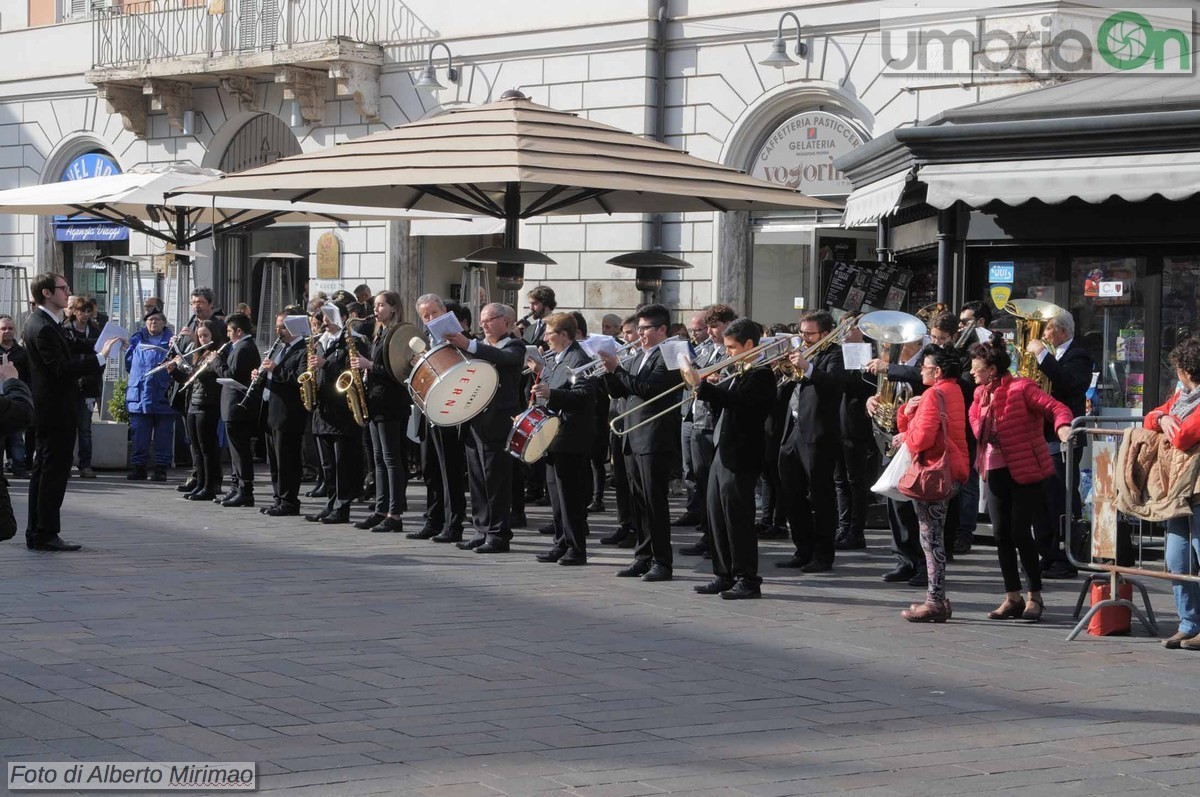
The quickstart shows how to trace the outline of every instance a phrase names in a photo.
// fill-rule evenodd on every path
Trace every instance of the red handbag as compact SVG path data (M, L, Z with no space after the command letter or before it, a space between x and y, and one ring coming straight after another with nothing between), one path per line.
M949 458L950 446L948 423L944 399L938 391L934 389L939 405L942 433L944 443L942 455L933 462L925 461L924 452L913 457L911 464L902 476L897 489L903 494L914 500L932 503L943 501L949 498L954 489Z

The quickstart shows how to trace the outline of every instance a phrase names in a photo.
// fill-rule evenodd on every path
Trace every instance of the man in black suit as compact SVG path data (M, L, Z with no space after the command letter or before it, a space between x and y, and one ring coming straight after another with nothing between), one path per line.
M495 365L499 378L499 384L491 401L484 410L469 421L463 430L475 537L461 546L482 554L507 552L512 535L509 516L511 504L513 457L506 451L506 442L513 425L513 418L523 407L521 388L522 374L526 356L525 343L511 332L516 317L513 309L501 303L490 303L480 310L480 322L484 335L484 342L468 339L462 332L446 335L447 342L476 358ZM434 537L435 541L459 541Z
M603 380L599 384L599 390L609 396L609 413L606 419L604 433L609 434L608 447L612 464L612 478L616 505L617 527L613 533L600 539L601 545L614 545L626 548L634 548L638 538L636 516L631 495L629 474L631 469L628 456L624 454L621 438L608 424L627 409L627 398L611 396ZM628 344L638 342L637 317L632 315L622 321L619 344ZM620 429L624 422L618 421L615 426Z
M552 365L542 370L531 394L559 417L561 425L546 455L547 490L550 496L555 532L554 544L548 552L537 556L538 561L559 563L566 566L586 564L587 508L590 485L590 457L594 446L596 385L593 379L571 379L571 371L587 364L591 359L574 339L578 331L577 321L569 313L555 313L546 318L545 341L556 356Z
M345 308L331 302L321 309L325 329L316 351L307 361L317 378L317 401L313 416L313 432L321 452L321 460L327 487L331 486L324 511L304 517L307 521L328 524L344 524L350 522L349 511L352 503L362 491L362 440L361 429L352 416L345 396L336 389L337 378L349 367L349 356L346 343Z
M715 373L703 382L695 370L688 368L683 373L685 380L697 390L697 398L720 412L713 434L716 455L709 470L706 494L708 523L711 530L714 580L693 588L700 594L720 594L725 600L761 597L761 579L758 573L758 551L755 525L755 484L762 469L765 446L764 427L775 397L776 380L770 367L755 367L751 360L740 364L734 378L725 385L712 384L721 377ZM733 320L723 329L722 342L726 356L735 357L749 351L761 341L762 327L750 319Z
M1076 418L1086 413L1086 394L1091 384L1094 361L1082 346L1074 342L1075 325L1073 316L1068 311L1047 321L1041 341L1030 341L1026 349L1037 356L1040 370L1051 380L1051 396L1066 405ZM1067 462L1061 452L1062 446L1052 428L1048 424L1046 436L1055 470L1054 475L1043 482L1046 492L1045 511L1034 518L1034 530L1040 553L1043 578L1075 578L1077 571L1069 562L1061 545L1063 536L1059 518L1067 514L1065 484ZM1079 470L1083 450L1081 439L1078 444L1071 444L1070 463L1076 488L1071 498L1071 511L1067 521L1068 530L1081 514L1081 500L1078 492Z
M257 434L261 404L259 395L247 396L247 391L224 385L221 388L221 417L225 424L230 453L232 477L232 489L218 501L223 507L254 507L253 439ZM213 360L212 369L218 378L232 379L248 388L254 372L261 363L261 356L253 336L253 326L246 314L234 313L225 320L232 346ZM247 399L244 407L242 400Z
M529 318L533 319L515 331L528 345L536 345L544 350L546 348L544 340L545 320L557 308L555 291L548 286L540 285L530 290L527 295L529 302Z
M790 559L775 564L780 567L797 568L806 573L823 572L832 569L835 554L836 504L832 465L841 456L840 411L845 377L840 345L830 344L809 361L799 349L790 355L790 361L800 376L790 398L779 455L779 469L788 521L796 551ZM833 316L826 311L813 311L801 316L799 329L803 347L809 350L833 330Z
M681 417L679 411L671 411L623 435L621 450L629 456L631 491L639 535L634 562L616 575L623 577L641 577L645 581L667 581L672 579L672 557L668 493L672 471L680 461ZM672 391L682 386L682 377L677 367L669 367L660 346L667 340L670 313L661 303L641 306L636 313L642 350L627 367L619 365L616 355L601 354L607 374L604 378L610 396L627 398L626 409L636 409L665 391ZM640 420L645 420L669 404L665 398L626 419L625 429L629 429ZM671 394L676 400L683 395L676 391Z
M280 343L270 357L264 359L259 367L268 373L263 398L267 407L267 422L269 438L267 450L273 490L273 505L260 511L272 517L300 515L299 491L301 482L303 438L308 421L308 413L305 409L297 379L307 369L305 332L308 328L308 318L302 315L290 316L282 312L275 318L276 330Z
M79 379L102 373L108 355L117 338L110 339L101 353L73 353L61 325L71 289L63 276L52 273L43 273L35 276L31 282L32 299L36 306L25 325L22 339L29 357L35 413L36 452L29 485L26 542L29 549L52 551L75 551L82 547L65 541L59 536L61 528L60 512L72 463L72 449L76 432L76 408L80 394Z

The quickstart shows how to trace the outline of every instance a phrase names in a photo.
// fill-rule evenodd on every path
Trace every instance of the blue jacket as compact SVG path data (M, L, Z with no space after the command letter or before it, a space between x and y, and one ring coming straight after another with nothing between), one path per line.
M167 359L167 348L173 333L167 327L157 336L151 336L144 327L131 335L130 344L125 354L125 363L128 376L128 386L126 390L127 409L129 413L170 414L174 412L167 397L167 392L171 382L170 374L164 369L147 378L146 373Z

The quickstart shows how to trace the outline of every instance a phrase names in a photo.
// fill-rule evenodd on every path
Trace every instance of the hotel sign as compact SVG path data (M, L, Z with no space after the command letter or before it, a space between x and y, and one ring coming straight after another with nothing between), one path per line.
M754 158L750 175L775 184L785 185L811 196L842 196L850 194L853 188L852 184L834 165L835 159L852 151L864 143L864 136L852 122L836 114L820 111L810 111L791 117L772 132Z

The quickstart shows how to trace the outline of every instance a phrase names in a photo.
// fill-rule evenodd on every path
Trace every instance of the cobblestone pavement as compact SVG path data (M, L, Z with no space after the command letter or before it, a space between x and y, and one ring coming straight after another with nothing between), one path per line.
M764 544L764 600L733 602L692 594L709 571L701 559L678 557L674 583L651 584L612 577L630 553L593 544L591 565L569 569L532 560L548 538L521 530L510 554L487 557L441 545L181 501L173 485L133 484L106 473L96 482L71 481L63 536L86 545L80 554L33 553L16 540L0 547L0 751L4 760L257 761L262 791L302 795L404 794L437 797L512 795L858 795L1200 793L1199 655L1166 651L1147 636L1064 641L1080 581L1049 584L1046 621L1039 625L989 622L983 616L1001 597L994 550L981 547L949 566L955 619L943 626L909 626L898 615L921 591L879 582L890 561L882 533L871 534L869 551L840 555L834 572L810 576L770 567L788 553L783 542ZM1173 618L1169 591L1158 583L1150 585L1159 617ZM23 528L25 485L12 486ZM546 508L530 508L532 527L546 520ZM613 517L604 514L594 526L606 534Z

